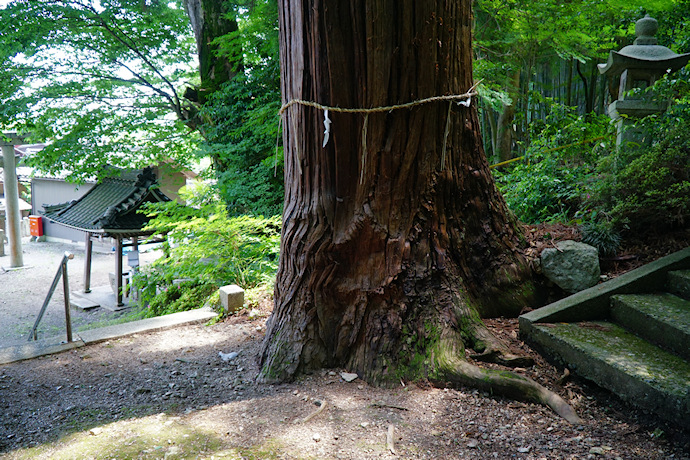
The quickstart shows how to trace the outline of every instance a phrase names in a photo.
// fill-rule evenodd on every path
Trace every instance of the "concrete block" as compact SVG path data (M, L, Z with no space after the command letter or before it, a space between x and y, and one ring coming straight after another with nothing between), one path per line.
M244 290L236 285L227 285L219 288L220 303L228 314L229 313L236 311L242 307L244 303Z
M100 304L90 299L81 296L80 293L72 292L70 295L70 303L73 308L77 308L83 310L90 310L94 308L100 307Z

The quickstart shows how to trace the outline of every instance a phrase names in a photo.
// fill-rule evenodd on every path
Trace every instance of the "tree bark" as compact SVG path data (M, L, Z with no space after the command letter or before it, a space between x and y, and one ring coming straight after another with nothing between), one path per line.
M213 40L238 30L237 22L227 17L230 12L227 7L227 2L214 0L184 0L184 6L189 18L196 39L201 82L196 102L203 104L213 92L220 88L222 84L230 80L238 71L226 57L217 55L218 45L214 44ZM233 63L237 67L242 63Z
M530 294L530 272L520 250L521 236L492 180L479 135L479 122L474 102L467 108L445 102L433 102L406 109L368 115L365 154L362 132L365 118L362 114L330 112L332 123L329 143L322 148L324 111L296 103L284 111L285 178L286 190L281 257L276 283L274 312L268 324L262 352L260 382L288 380L302 372L323 367L345 367L373 383L398 382L403 379L427 378L436 381L454 381L447 355L462 360L466 345L485 356L496 354L511 358L482 325L480 314L516 314ZM409 102L433 96L465 93L472 86L471 57L471 1L357 0L285 0L279 1L283 103L299 98L335 107L366 108ZM467 375L467 369L455 368L470 381L480 377ZM450 116L446 142L446 120Z
M520 80L520 70L516 70L511 77L511 82L507 92L511 99L511 103L503 103L502 111L499 115L497 123L496 150L500 161L505 161L513 158L512 149L514 135L513 123L515 118L516 108L519 96Z

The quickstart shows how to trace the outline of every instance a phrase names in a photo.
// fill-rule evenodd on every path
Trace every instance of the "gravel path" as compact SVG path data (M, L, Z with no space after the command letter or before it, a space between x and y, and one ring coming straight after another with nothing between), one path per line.
M0 347L26 343L30 331L42 306L65 252L73 253L76 257L68 262L68 275L70 291L82 291L84 286L84 259L85 253L83 244L54 242L31 242L26 237L23 242L23 268L7 270L10 264L9 249L6 245L6 255L0 258L0 301ZM62 280L60 280L39 327L38 333L39 339L65 336L64 298ZM127 314L127 310L114 312L101 307L88 311L71 308L73 330L77 331L103 325ZM95 246L92 256L91 287L109 285L108 273L115 271L115 254L108 248ZM141 259L149 260L156 257L152 254Z

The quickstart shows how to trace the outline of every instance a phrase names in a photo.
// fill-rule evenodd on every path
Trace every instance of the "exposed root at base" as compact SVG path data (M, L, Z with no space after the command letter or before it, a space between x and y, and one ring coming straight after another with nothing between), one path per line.
M559 415L572 424L579 424L583 423L572 407L558 395L534 381L513 372L487 369L483 369L468 362L462 358L462 350L457 347L461 343L457 334L450 332L441 337L437 359L439 383L449 382L453 384L474 387L519 400L526 400L546 405Z
M326 401L327 400L323 399L321 400L317 400L313 403L318 404L319 408L310 414L303 418L294 420L294 422L292 423L298 424L307 422L319 414L325 409L326 405Z
M503 352L496 350L490 350L483 353L475 355L470 355L471 358L476 361L495 363L509 367L529 367L534 364L534 360L529 357L515 355L511 353Z
M504 343L490 332L483 323L476 324L472 332L475 343L481 343L483 347L478 354L470 356L476 361L489 362L503 365L509 367L531 367L534 363L532 358L524 356L519 356L512 353Z

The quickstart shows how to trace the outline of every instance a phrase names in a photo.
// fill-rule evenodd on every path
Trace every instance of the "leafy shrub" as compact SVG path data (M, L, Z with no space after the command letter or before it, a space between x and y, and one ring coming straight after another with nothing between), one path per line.
M141 293L142 304L149 305L149 313L153 315L200 307L220 285L236 284L245 289L260 288L272 290L278 261L280 237L280 217L264 218L247 216L229 217L225 207L206 189L194 196L183 190L182 195L196 206L183 206L173 202L150 204L147 212L153 216L148 228L157 233L167 233L168 241L166 249L167 255L156 261L137 275L135 282ZM173 280L187 280L178 287L174 285Z
M282 150L276 159L269 157L255 165L248 166L244 168L237 166L229 170L217 172L218 184L231 215L243 215L247 214L260 215L276 215L282 212L284 191L282 171L283 167ZM276 174L276 169L281 172ZM274 165L277 160L277 167Z
M583 242L597 248L600 256L614 256L620 247L622 239L620 234L611 221L605 219L593 220L583 224L580 228Z
M649 146L624 146L600 160L597 166L597 183L588 206L609 216L614 227L619 231L628 231L638 233L658 232L685 225L690 221L690 124L690 72L686 68L678 74L660 81L652 90L673 100L673 104L665 114L647 117L639 122L649 138Z
M277 141L282 140L279 133L280 85L277 58L261 66L256 66L237 75L219 90L214 92L201 111L202 117L210 122L205 126L206 142L202 147L202 153L212 158L221 197L225 202L231 215L241 215L245 214L269 216L281 213L284 195L282 149L277 152Z
M599 208L607 210L617 228L637 232L660 231L686 224L690 216L690 132L686 126L679 125L665 133L661 141L648 148L636 149L633 155L622 153L613 155L600 163L598 169L602 178L593 205Z
M159 316L184 311L203 306L211 294L219 288L212 284L197 284L193 282L187 282L174 285L167 286L159 293L152 298L148 306L147 316Z
M602 153L611 149L612 131L609 118L604 116L578 116L573 109L553 103L551 114L543 121L533 122L531 133L532 141L527 150L523 160L504 170L494 170L499 187L505 198L509 207L522 222L529 223L537 223L556 220L568 222L576 216L588 194L596 160Z

